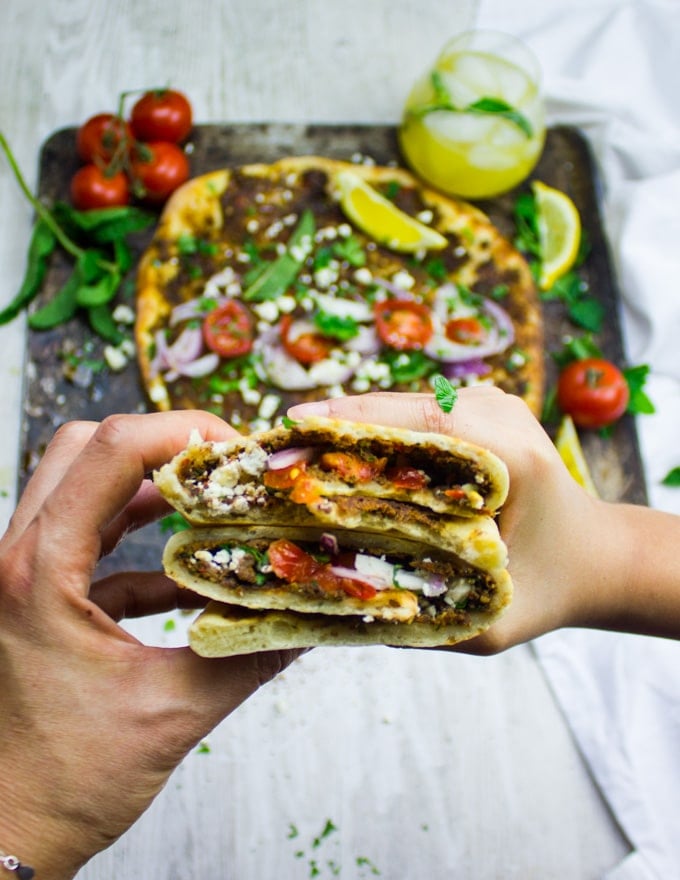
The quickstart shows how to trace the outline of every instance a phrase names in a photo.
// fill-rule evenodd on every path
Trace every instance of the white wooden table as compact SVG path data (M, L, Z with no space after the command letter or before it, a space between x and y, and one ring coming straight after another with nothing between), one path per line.
M528 646L491 659L381 649L317 651L305 657L238 711L208 738L206 748L189 756L147 815L120 841L81 872L82 879L142 876L155 880L204 877L293 880L314 876L311 860L316 860L320 877L371 878L373 867L383 878L593 880L621 859L628 849L591 780ZM171 84L190 95L199 122L260 121L395 122L410 83L453 32L475 23L475 0L444 3L439 0L192 0L2 0L0 15L0 127L11 142L30 182L35 183L40 143L53 131L114 107L119 91ZM0 330L1 432L0 457L0 515L5 523L13 506L18 448L24 330L21 320ZM0 162L0 304L19 288L32 214L4 165ZM163 618L140 623L134 631L149 642L173 644L182 632L166 633ZM311 845L329 819L335 827L316 848Z

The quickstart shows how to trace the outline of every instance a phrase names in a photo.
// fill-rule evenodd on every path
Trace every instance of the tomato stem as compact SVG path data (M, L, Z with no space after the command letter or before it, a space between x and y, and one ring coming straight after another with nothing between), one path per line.
M40 218L50 230L64 250L77 259L82 258L86 252L66 235L49 210L31 191L21 171L7 140L2 132L0 132L0 147L4 153L19 186L22 191ZM97 265L108 272L114 272L118 269L114 264L102 259L97 259Z

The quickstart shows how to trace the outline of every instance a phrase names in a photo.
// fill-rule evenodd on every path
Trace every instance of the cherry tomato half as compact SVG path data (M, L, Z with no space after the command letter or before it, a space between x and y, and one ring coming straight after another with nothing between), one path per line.
M629 387L623 374L616 366L607 360L596 358L588 358L571 362L559 376L557 390L557 402L562 411L571 416L576 425L583 428L597 429L607 426L621 417L626 410L629 400Z
M403 299L390 299L377 303L374 307L377 334L385 344L397 350L409 350L422 349L432 335L433 329L430 311L426 305L414 301Z
M350 596L364 600L372 599L378 591L371 585L362 581L339 576L332 571L330 563L320 562L297 545L285 539L277 539L270 546L268 552L269 561L276 576L290 583L303 583L313 581L315 585L325 592L343 592Z
M128 179L123 172L108 174L95 164L88 164L79 169L71 179L70 192L73 205L80 210L88 210L92 209L128 205L130 198Z
M251 318L246 308L239 302L235 300L229 300L223 305L208 313L203 323L203 337L207 347L222 357L227 358L233 358L247 353L251 350L253 343L253 335Z
M140 198L152 204L161 204L181 185L189 178L189 162L183 150L174 143L160 141L141 145L137 158L133 161L131 172L133 184L139 191Z
M310 365L323 360L328 357L335 344L332 339L319 333L309 332L299 334L294 338L290 338L290 331L294 321L292 315L285 315L281 320L279 327L283 346L289 355L304 365Z
M169 89L147 91L134 105L131 112L130 123L135 136L142 141L164 141L178 143L184 140L192 129L192 108L187 98L180 92Z
M122 153L132 140L132 133L128 124L119 116L109 113L102 113L89 118L78 130L76 136L76 147L78 155L83 162L91 163L100 160L104 162L109 162L120 149Z
M453 342L465 345L479 345L486 339L487 335L486 329L480 320L475 317L460 317L458 318L453 318L447 322L445 330L447 338Z

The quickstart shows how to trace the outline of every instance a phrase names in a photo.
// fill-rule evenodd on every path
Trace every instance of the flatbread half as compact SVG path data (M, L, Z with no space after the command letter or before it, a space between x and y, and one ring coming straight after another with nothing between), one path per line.
M307 522L306 512L326 521L360 519L380 507L366 499L381 499L387 520L391 506L394 519L409 518L409 509L416 508L421 512L473 516L497 512L507 497L508 473L505 464L494 454L474 444L446 435L316 417L311 417L285 427L217 443L204 442L196 435L190 445L155 473L155 483L169 502L194 524L241 522Z

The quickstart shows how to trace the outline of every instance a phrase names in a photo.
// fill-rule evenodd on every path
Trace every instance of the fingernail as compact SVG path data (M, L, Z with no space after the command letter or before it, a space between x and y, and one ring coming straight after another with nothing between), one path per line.
M301 418L311 416L320 416L327 417L330 412L329 404L325 401L315 401L313 402L299 404L292 407L287 411L287 415L291 418Z

